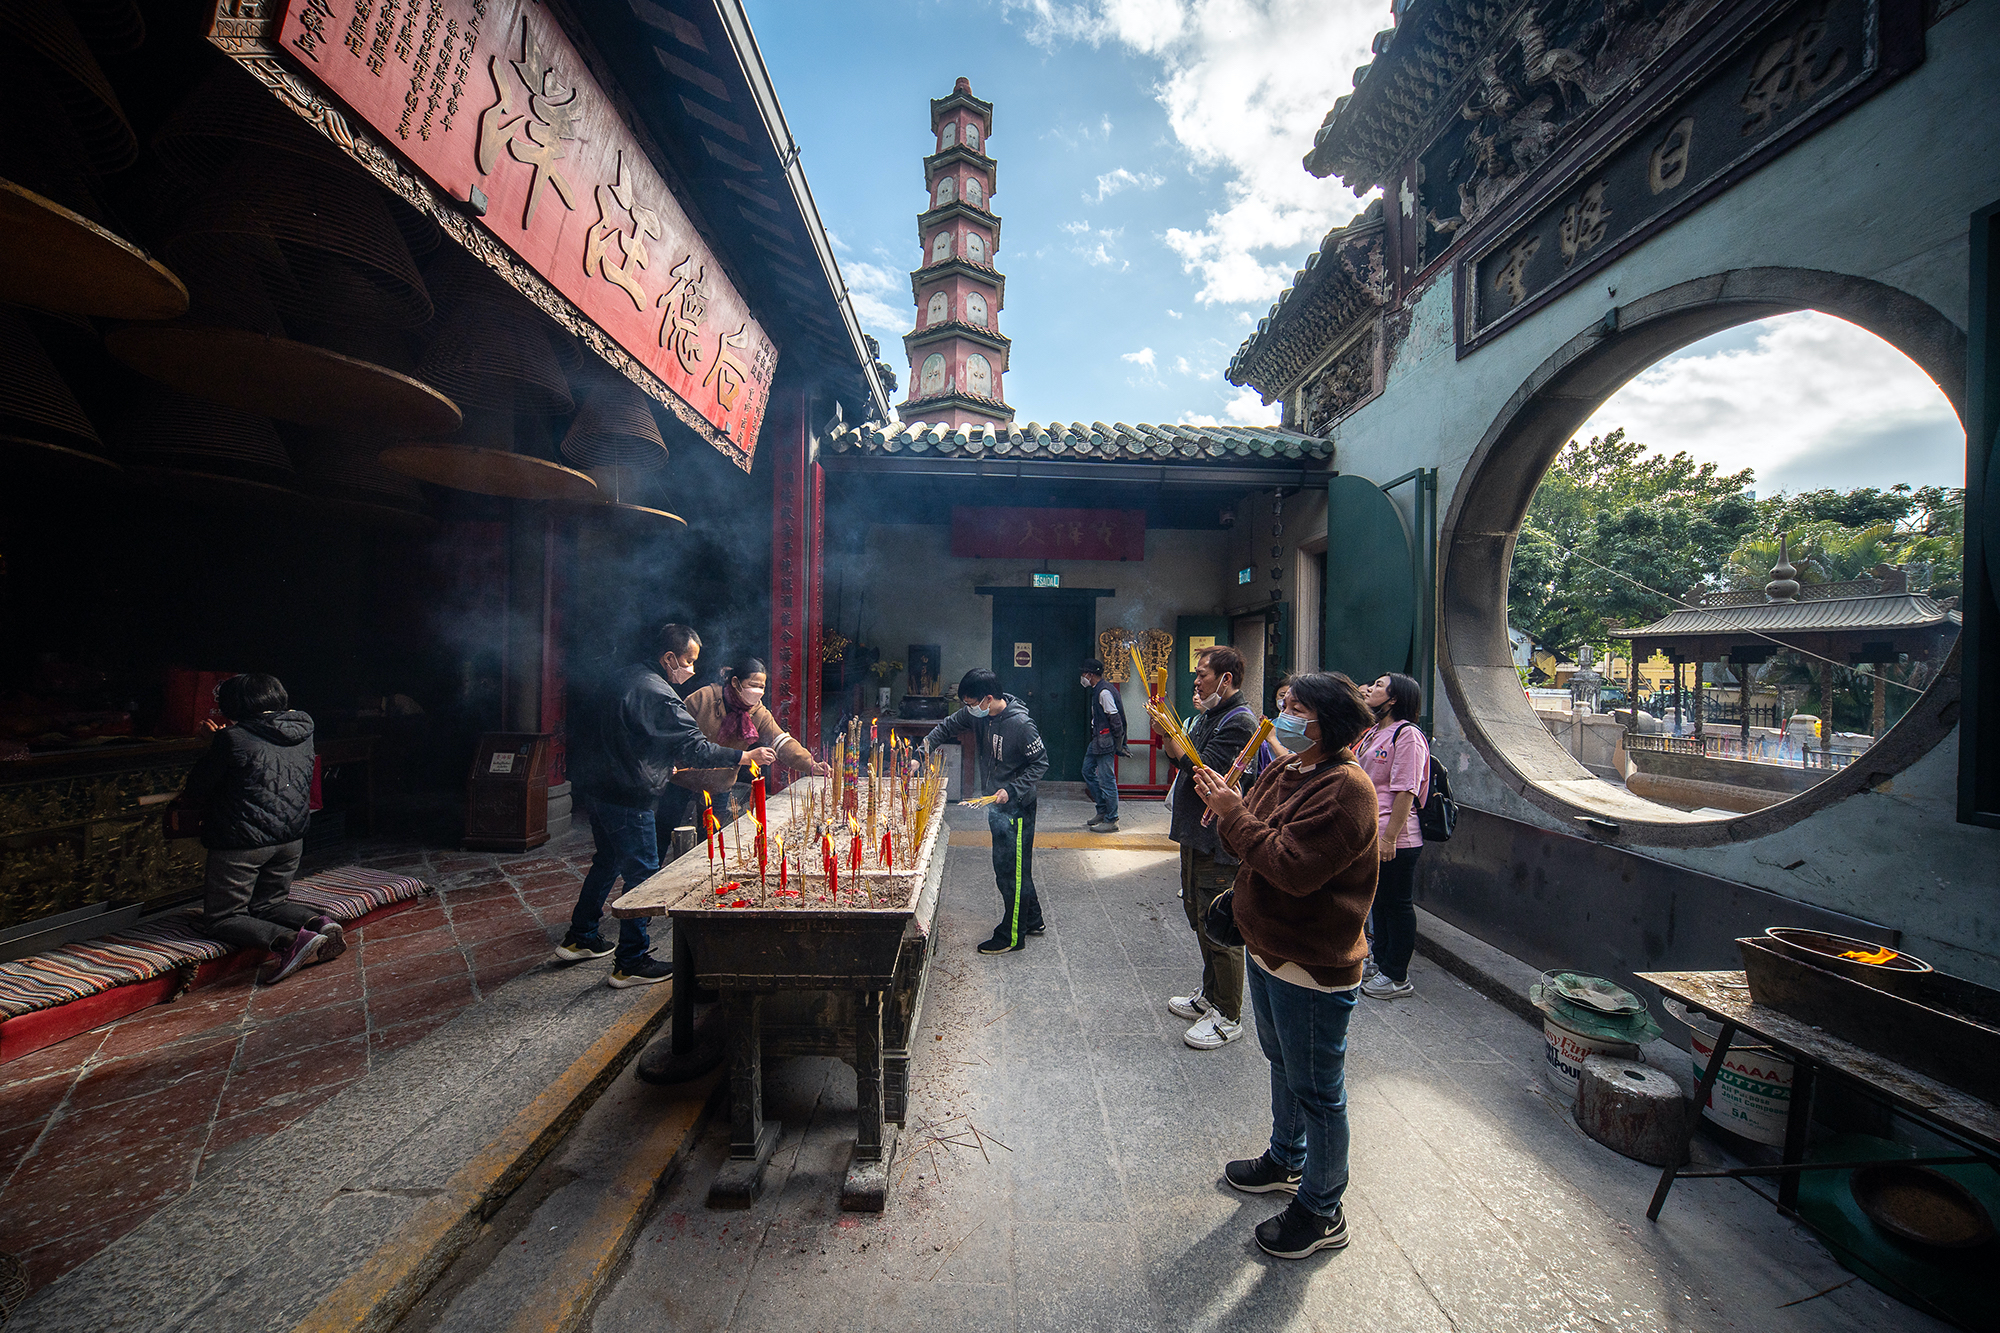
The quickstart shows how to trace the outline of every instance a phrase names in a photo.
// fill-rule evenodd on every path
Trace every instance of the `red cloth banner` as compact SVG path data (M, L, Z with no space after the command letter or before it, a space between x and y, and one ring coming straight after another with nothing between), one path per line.
M688 216L549 11L532 0L289 0L278 39L283 51L454 200L469 201L486 229L550 283L693 410L687 422L747 468L765 413L778 353Z
M952 555L967 558L1019 558L1076 561L1142 561L1145 554L1145 511L1139 510L954 507L952 514Z

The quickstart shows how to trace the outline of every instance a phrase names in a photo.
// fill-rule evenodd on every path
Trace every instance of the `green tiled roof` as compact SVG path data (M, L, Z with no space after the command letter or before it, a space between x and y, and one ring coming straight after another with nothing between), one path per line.
M1235 462L1248 458L1276 461L1325 460L1333 456L1333 442L1277 427L1228 427L1179 424L1143 425L1092 423L1017 423L1000 426L955 427L946 423L903 422L886 424L844 425L824 442L833 452L890 455L909 453L969 457L1017 457L1176 462L1200 461Z

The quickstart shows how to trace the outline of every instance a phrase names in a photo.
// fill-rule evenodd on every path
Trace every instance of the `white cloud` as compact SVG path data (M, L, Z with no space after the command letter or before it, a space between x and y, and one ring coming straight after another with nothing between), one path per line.
M1164 183L1165 178L1157 173L1135 173L1124 167L1118 167L1111 172L1099 175L1096 179L1095 202L1102 202L1105 198L1129 188L1144 190L1154 189ZM1088 202L1092 197L1085 193L1084 197Z
M1170 318L1178 320L1183 318L1182 312L1169 308L1165 312Z
M1121 359L1128 362L1137 364L1150 369L1155 365L1155 350L1149 346L1143 348L1138 351L1122 354Z
M1682 451L1731 471L1754 466L1759 494L1826 486L1963 484L1963 431L1947 400L1921 369L1875 335L1831 316L1808 310L1739 327L1702 341L1643 372L1604 403L1577 433L1584 438L1622 426L1630 437L1666 454Z
M1084 220L1080 220L1061 224L1061 230L1068 234L1075 235L1087 235L1091 230L1091 224Z
M1244 386L1225 405L1224 413L1232 424L1242 426L1277 426L1280 421L1280 408L1276 402L1265 406L1256 390Z
M1189 375L1195 372L1185 356L1176 357L1172 368L1176 374Z
M1307 248L1359 207L1357 198L1335 182L1312 179L1299 165L1314 130L1336 98L1350 90L1352 70L1369 59L1368 44L1387 16L1377 0L1003 0L1003 12L1021 14L1030 40L1049 48L1062 42L1115 43L1159 63L1155 93L1183 150L1196 170L1221 173L1224 202L1197 228L1169 228L1164 241L1201 283L1195 298L1204 303L1265 303L1275 298ZM1285 58L1306 51L1311 58Z
M914 325L915 307L909 295L908 275L889 266L849 258L841 262L840 271L846 283L856 315L866 330L876 336L884 348L883 356L893 364L897 357L892 350L897 340Z
M1182 413L1176 419L1176 423L1181 424L1211 428L1219 426L1220 422L1213 414L1191 413Z

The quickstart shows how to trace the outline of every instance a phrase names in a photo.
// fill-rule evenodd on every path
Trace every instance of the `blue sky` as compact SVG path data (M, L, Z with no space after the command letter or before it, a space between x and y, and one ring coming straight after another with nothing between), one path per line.
M1009 278L1000 327L1014 342L1005 395L1023 420L1268 424L1277 414L1221 377L1232 355L1325 232L1356 214L1362 203L1337 182L1314 180L1299 166L1313 133L1390 15L1380 0L750 0L750 13L862 320L908 387L901 337L915 320L908 274L921 260L914 219L926 203L920 161L932 148L927 107L962 75L995 107L996 209L1004 220L996 264ZM1585 435L1621 425L1645 444L1758 471L1758 490L1963 482L1963 433L1942 394L1910 361L1859 328L1810 312L1739 327L1687 348L1635 379L1586 423Z
M1198 11L1175 0L1127 0L1081 5L861 0L832 4L750 0L750 13L863 320L908 386L900 340L915 318L907 274L920 260L914 220L924 203L921 159L931 148L927 105L965 75L978 96L995 103L996 210L1004 220L996 264L1009 278L1000 327L1014 342L1006 393L1022 420L1275 421L1274 413L1220 378L1236 349L1325 231L1359 211L1355 197L1336 182L1315 181L1298 165L1324 113L1350 84L1374 31L1388 25L1387 3L1208 0ZM1276 59L1289 30L1316 34L1313 60Z

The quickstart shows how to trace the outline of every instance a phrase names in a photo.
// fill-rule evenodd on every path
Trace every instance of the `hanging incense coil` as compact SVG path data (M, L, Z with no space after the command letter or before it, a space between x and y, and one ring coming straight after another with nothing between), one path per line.
M144 17L133 0L65 0L65 5L79 32L91 49L101 55L131 53L144 44L147 31Z
M437 386L463 406L497 409L534 416L564 415L575 409L570 389L548 338L523 303L512 310L476 302L452 307L437 322L418 366L418 378Z
M222 61L195 87L152 136L151 147L162 164L192 183L207 185L243 168L243 161L267 159L271 151L285 152L326 167L355 169L343 153L247 71L228 61Z
M665 466L669 454L648 400L631 382L621 377L604 379L586 394L577 415L559 448L564 458L582 469L611 468L640 473L654 471Z
M360 437L294 429L286 435L288 449L297 463L300 487L327 512L368 524L406 528L425 526L421 486L413 479L382 466L378 460L380 444Z
M0 300L47 310L115 318L154 320L173 318L188 310L189 294L179 277L134 245L73 210L7 180L0 180Z
M118 466L105 456L102 441L32 329L18 312L0 306L0 454L11 467L24 462L46 466L78 466L116 472Z
M453 441L397 445L380 452L381 465L418 480L453 489L502 498L526 500L574 501L595 499L600 494L592 477L533 452L535 441L522 442L518 437L520 430L538 425L534 418L519 416L509 408L473 407L467 410L466 424Z
M107 77L66 8L52 0L9 0L0 6L0 39L13 53L32 52L48 72L55 99L73 128L93 170L101 173L120 171L132 165L138 157L138 140ZM8 133L37 133L32 125L12 125Z
M414 328L428 322L434 313L430 294L378 186L351 167L317 170L305 159L287 154L268 154L254 172L238 172L227 182L200 195L183 216L163 251L173 263L186 266L254 265L278 310L324 323Z
M115 433L121 457L134 477L186 499L230 503L299 503L302 498L289 488L297 475L291 459L270 420L161 388L140 399Z

